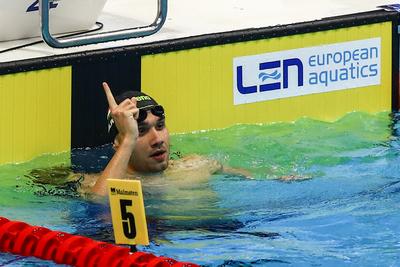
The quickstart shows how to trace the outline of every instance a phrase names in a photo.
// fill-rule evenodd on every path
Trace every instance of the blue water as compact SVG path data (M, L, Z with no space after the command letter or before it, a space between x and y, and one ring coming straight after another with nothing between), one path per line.
M227 165L248 170L252 173L253 179L248 179L239 175L223 174L214 175L205 181L179 184L164 181L157 185L145 186L145 201L151 241L150 246L139 246L140 250L209 266L400 266L400 148L398 115L353 113L332 124L304 118L294 123L279 123L267 125L238 125L228 129L172 136L172 151L185 155L193 153L201 154L218 160ZM88 236L97 240L114 241L107 205L92 202L76 195L71 187L61 183L57 185L40 184L32 178L32 169L42 168L44 174L54 172L61 177L60 172L50 170L52 166L64 166L69 154L43 156L28 163L0 166L0 216L71 233ZM110 148L74 151L74 157L91 159L73 169L82 169L90 161L93 166L86 166L89 170L100 169L108 158L102 154ZM2 253L0 257L0 266L58 266L50 262L44 262L30 257L24 258ZM279 178L288 176L300 179L286 181Z

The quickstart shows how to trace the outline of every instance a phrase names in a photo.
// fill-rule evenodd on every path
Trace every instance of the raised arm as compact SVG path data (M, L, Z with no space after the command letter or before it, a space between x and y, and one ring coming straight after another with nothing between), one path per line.
M138 135L137 117L139 112L136 106L136 100L134 97L130 99L126 99L119 104L117 104L112 93L110 88L106 82L103 82L103 87L108 103L110 112L118 131L118 135L115 141L116 141L115 148L116 150L112 158L96 182L92 190L94 194L103 195L107 195L106 186L106 180L109 178L125 178L126 176L132 152L135 146Z

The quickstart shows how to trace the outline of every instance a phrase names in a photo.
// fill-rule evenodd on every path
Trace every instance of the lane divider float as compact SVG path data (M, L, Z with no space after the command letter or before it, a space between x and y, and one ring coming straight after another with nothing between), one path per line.
M98 241L85 237L71 234L59 231L55 231L39 226L32 226L24 222L18 221L11 221L5 217L0 217L0 252L10 253L25 256L33 256L40 259L53 261L58 264L64 264L79 267L164 267L199 267L199 265L186 262L179 262L171 258L165 257L158 257L150 253L142 252L137 252L131 253L128 247L117 246L109 243Z

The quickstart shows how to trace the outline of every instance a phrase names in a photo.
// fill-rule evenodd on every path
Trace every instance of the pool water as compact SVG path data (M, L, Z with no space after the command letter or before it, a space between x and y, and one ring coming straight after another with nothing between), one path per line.
M250 171L253 179L231 174L218 174L201 181L178 183L161 180L155 184L144 184L146 210L151 242L150 246L140 246L139 250L209 266L400 266L400 150L398 114L381 113L374 115L359 113L350 113L338 121L331 123L302 118L294 123L279 123L264 125L238 125L225 129L171 136L173 157L196 153L216 159L225 165ZM68 175L68 153L56 155L45 155L27 163L0 166L0 216L92 238L112 242L113 236L107 205L93 202L77 195L73 183L47 184L48 179L35 179L38 175L48 176L50 180ZM109 147L88 150L84 149L74 151L73 157L81 161L74 169L100 170L108 159ZM0 266L57 266L56 264L27 257L21 257L2 253L0 257Z

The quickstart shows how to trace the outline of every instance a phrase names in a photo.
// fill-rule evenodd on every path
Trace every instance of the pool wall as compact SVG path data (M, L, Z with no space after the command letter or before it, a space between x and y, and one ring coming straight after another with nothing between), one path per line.
M324 31L229 44L204 47L174 52L142 56L142 89L157 97L166 108L168 115L168 125L172 132L183 132L225 127L238 123L260 123L282 121L292 121L305 116L317 119L330 121L335 120L349 112L356 111L377 112L391 109L392 103L392 33L391 23L387 22ZM234 104L234 93L236 80L233 76L236 70L232 67L234 59L246 56L261 55L259 59L255 58L256 63L275 62L281 66L263 72L271 75L272 70L278 70L281 76L277 81L281 80L284 73L282 60L296 58L296 54L302 52L301 48L309 47L313 50L325 45L360 40L365 40L375 37L381 37L381 79L379 84L348 89L351 85L349 80L343 90L327 91L324 83L319 85L322 93L317 93L286 97L282 94L274 96L279 98L266 101L256 101L252 96L245 99L248 103ZM247 82L248 96L253 95L262 98L262 94L275 93L279 91L297 90L308 91L307 84L303 77L303 86L296 88L285 88L279 84L270 90L261 91L253 86L257 83ZM242 69L242 76L258 76L262 71L258 69L246 72ZM297 79L299 72L293 64L293 72L288 74L288 81ZM265 80L262 84L271 84L276 82ZM306 60L301 60L305 73ZM337 79L336 74L331 74L332 78ZM282 52L278 55L272 54L277 51ZM242 68L251 66L251 62ZM243 78L243 88L246 83Z
M115 94L128 89L142 90L150 94L166 107L169 130L174 133L226 127L238 123L260 123L295 120L304 117L333 121L352 111L374 112L397 110L399 106L398 77L398 22L399 16L397 12L375 11L366 13L349 15L302 23L211 34L152 43L4 63L0 63L0 118L2 125L0 129L0 163L25 161L44 153L67 151L73 148L98 146L108 142L106 120L107 104L101 86L101 81L108 81ZM312 90L308 93L310 80L298 59L305 55L321 53L339 44L342 48L348 46L358 50L356 57L361 57L361 51L369 42L378 43L379 55L371 60L366 77L357 77L358 83L351 80L332 87L321 84L319 91ZM244 69L239 77L239 62L259 63L260 69ZM252 85L251 74L258 79L259 85ZM369 65L369 58L364 58L363 62ZM293 84L297 86L295 91L290 88ZM261 76L274 74L272 78ZM353 62L356 69L359 62ZM272 92L273 97L265 96Z
M44 153L48 153L66 151L70 150L71 138L71 66L45 69L35 71L19 72L0 76L0 120L1 124L0 133L0 163L15 162L19 162L27 160Z

